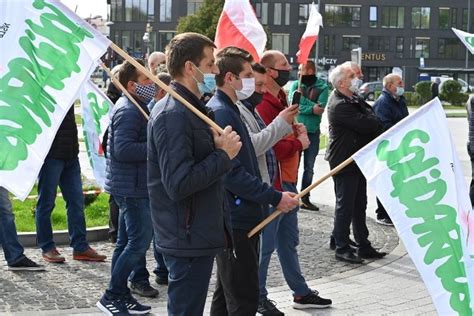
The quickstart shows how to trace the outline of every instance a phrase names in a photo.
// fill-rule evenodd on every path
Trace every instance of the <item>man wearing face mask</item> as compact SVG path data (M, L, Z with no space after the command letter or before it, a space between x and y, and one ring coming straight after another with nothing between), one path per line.
M150 286L145 256L150 244L153 234L147 185L147 120L138 108L124 95L117 102L114 107L109 128L109 136L107 146L106 175L105 190L113 196L119 208L119 223L118 236L111 264L111 278L107 289L102 297L95 305L105 313L115 313L119 311L125 313L143 314L151 311L151 307L140 304L136 301L127 285L127 280L132 271L131 288L132 292L142 295L151 296L158 296L158 291ZM122 66L119 72L119 81L139 104L144 113L149 113L147 105L156 94L156 85L148 78L127 61ZM144 65L143 60L137 60L140 64Z
M397 74L389 74L383 78L383 84L384 88L381 95L374 104L373 108L377 116L382 123L384 130L387 130L399 122L409 114L407 109L405 97L403 96L404 92L404 83L401 77ZM377 208L376 212L377 216L377 223L389 226L393 226L393 224L385 209L377 198Z
M330 95L327 108L329 127L329 143L325 158L329 161L332 170L380 134L383 127L370 106L357 95L358 87L358 81L350 64L344 64L335 68L331 73L329 80L335 89ZM365 178L354 162L333 176L336 199L335 214L333 235L336 247L335 259L352 263L363 263L363 258L372 259L378 259L384 257L386 253L375 250L368 239L369 233L366 225L367 187ZM359 247L356 254L350 244L349 235L351 222L355 239Z
M290 99L297 90L302 94L299 105L300 112L298 116L298 121L304 124L307 130L310 143L309 147L303 151L303 161L304 171L301 184L301 191L312 184L313 176L314 164L319 151L321 117L327 102L328 94L328 89L327 84L316 76L316 67L313 61L308 61L305 65L300 65L301 81L300 87L298 81L293 82L289 92ZM310 192L302 198L302 207L314 211L319 211L319 208L310 202Z
M231 217L234 252L229 250L217 256L217 277L216 286L211 307L211 315L255 315L258 303L258 248L259 233L249 239L246 234L262 220L270 204L285 212L298 205L298 201L293 198L295 194L288 192L279 192L269 185L262 182L254 149L248 131L241 119L239 110L236 104L239 100L244 100L250 97L255 89L255 80L251 66L252 56L247 52L237 47L228 47L221 50L216 56L216 65L220 68L216 80L218 89L207 105L214 111L216 122L222 126L231 126L241 137L242 147L236 158L232 160L233 168L225 177L224 184L226 190L225 201L225 207L230 213Z
M266 315L284 315L276 307L274 303L267 297L266 281L269 263L272 254L276 248L286 281L293 293L293 308L297 309L316 308L323 308L328 307L332 304L331 300L320 297L316 291L309 288L302 274L296 248L299 243L298 221L297 216L298 206L289 212L280 216L265 227L262 234L261 255L259 269L259 313ZM266 69L267 80L266 85L266 92L261 103L257 106L257 110L266 124L273 122L284 109L288 107L286 95L282 88L288 81L290 66L284 54L278 51L266 51L262 57L261 62ZM281 170L280 177L274 183L274 188L297 192L296 186L298 170L299 152L308 148L310 143L303 124L294 124L292 133L280 141L273 147Z

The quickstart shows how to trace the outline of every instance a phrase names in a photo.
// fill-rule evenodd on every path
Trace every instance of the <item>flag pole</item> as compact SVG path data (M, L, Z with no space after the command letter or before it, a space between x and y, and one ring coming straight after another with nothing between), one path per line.
M167 85L160 80L155 76L151 74L148 70L114 43L112 41L111 45L112 49L122 57L134 66L162 89L164 90L174 98L181 102L185 106L192 112L214 129L220 134L223 134L223 129L203 113L197 109L186 100Z
M354 161L353 157L350 157L333 169L328 173L306 188L295 196L295 199L299 199L307 194L316 187L330 177L334 176L334 175ZM268 224L282 213L280 210L276 210L256 226L246 235L250 238L261 230Z
M149 120L149 116L138 103L130 94L120 82L120 81L115 78L108 67L103 63L102 62L101 66L107 73L108 75L111 79L113 84L121 90L127 97L138 109L143 115L147 121Z

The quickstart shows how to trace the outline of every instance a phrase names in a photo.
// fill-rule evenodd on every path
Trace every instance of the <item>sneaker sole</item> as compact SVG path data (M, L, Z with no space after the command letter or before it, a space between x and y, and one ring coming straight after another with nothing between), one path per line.
M386 223L382 221L376 220L376 224L377 223L381 225L388 226L394 226L393 222L392 224Z
M113 316L113 313L109 311L106 307L101 304L99 300L96 304L96 307L104 313L109 316Z
M43 267L12 267L8 266L7 269L7 270L12 271L44 271L47 270Z
M152 308L142 311L138 311L128 310L129 314L136 315L147 314L151 312L152 310Z
M105 258L94 258L78 256L73 256L73 260L82 261L99 262L103 262L107 259Z
M327 305L321 305L309 304L305 304L293 303L293 308L296 309L300 310L301 309L321 309L328 308L332 305L331 304Z
M43 258L46 262L53 263L63 263L65 262L65 258L59 259L55 259L44 257Z

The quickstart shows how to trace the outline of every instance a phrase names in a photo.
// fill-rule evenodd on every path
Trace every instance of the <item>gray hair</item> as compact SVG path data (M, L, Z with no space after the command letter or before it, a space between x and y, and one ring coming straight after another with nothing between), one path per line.
M341 66L348 67L352 68L354 71L355 67L357 69L361 69L360 65L357 63L351 61L347 61L342 64L341 65Z
M403 78L399 75L394 73L393 73L386 75L383 79L383 87L386 88L388 84L393 83L393 81L396 79L394 78L398 78L402 79Z
M337 88L337 86L340 81L344 78L346 69L351 68L350 62L347 62L340 65L339 65L335 68L334 68L330 74L328 79L329 81L336 90Z

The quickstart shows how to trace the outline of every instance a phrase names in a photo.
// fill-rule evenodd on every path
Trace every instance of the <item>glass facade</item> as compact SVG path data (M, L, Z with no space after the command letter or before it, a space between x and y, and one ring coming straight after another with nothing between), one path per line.
M342 41L343 39L342 46L343 50L351 50L360 47L360 36L343 36Z
M438 41L438 58L445 59L457 59L461 58L460 53L462 50L458 39L448 38L439 38Z
M452 27L456 27L457 21L457 10L454 8L439 8L438 13L438 25L440 29L449 29Z
M280 3L275 3L274 6L274 25L281 25L282 17L282 4Z
M188 15L192 15L196 13L202 5L204 1L205 0L198 1L200 0L188 0L187 5L187 13Z
M160 0L160 10L159 21L162 22L171 22L172 20L172 0Z
M360 27L361 23L361 6L337 5L325 5L324 18L323 20L326 26L335 27Z
M382 8L382 18L381 27L384 28L404 28L405 7L387 6L386 6Z
M369 13L369 27L374 28L378 27L377 26L378 18L378 7L376 6L370 6Z
M323 40L323 54L326 55L335 55L336 53L335 45L336 43L336 35L324 35Z
M369 36L368 39L368 50L373 51L389 51L390 49L390 37L384 36Z
M412 10L412 29L429 29L430 27L430 16L431 8L429 7L413 7Z
M285 54L289 54L289 34L279 34L276 33L272 34L272 49L281 51Z
M404 38L402 37L397 37L396 40L396 50L395 57L398 58L403 58L404 56Z
M412 55L416 58L424 57L425 58L429 58L430 56L430 38L415 38L412 47Z
M266 25L268 24L268 3L262 3L258 2L260 3L256 3L255 8L256 14L258 19L260 20L261 24Z

